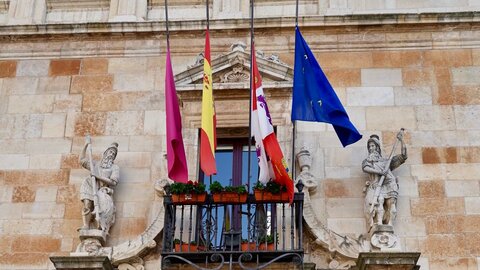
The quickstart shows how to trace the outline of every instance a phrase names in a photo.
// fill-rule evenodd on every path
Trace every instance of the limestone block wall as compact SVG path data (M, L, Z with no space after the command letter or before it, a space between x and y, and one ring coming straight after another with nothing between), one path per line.
M343 149L331 127L325 124L298 123L297 148L305 145L311 149L313 159L312 172L319 182L319 188L311 196L317 218L336 233L356 236L367 233L363 210L363 188L367 176L361 171L361 161L366 157L366 138L373 133L380 135L384 146L383 153L389 153L399 127L405 127L409 160L395 172L399 179L400 191L398 218L394 224L404 251L422 251L421 269L477 269L480 265L480 148L480 78L480 53L478 23L402 24L384 27L377 22L369 26L302 26L303 33L364 140ZM52 255L65 255L74 250L78 242L77 228L82 224L78 188L88 172L80 168L77 161L87 133L93 136L94 155L98 157L113 140L119 143L118 163L121 168L120 182L114 194L117 207L117 221L111 230L109 246L134 238L145 230L161 205L161 199L154 194L154 181L166 177L164 111L165 38L164 32L133 32L123 35L98 34L94 35L14 35L0 40L0 188L0 269L52 269L47 258ZM281 60L293 67L294 28L278 26L274 36L268 27L256 29L256 48L269 54L278 54ZM203 35L197 30L184 29L172 34L172 58L175 74L184 71L204 47ZM212 57L228 52L228 47L237 40L249 44L249 32L240 30L211 31ZM191 177L195 180L197 172L197 130L185 122L184 135ZM327 269L328 250L309 243L306 258ZM291 137L288 121L278 127L282 147L288 148ZM146 269L158 269L159 255L155 252L146 258ZM285 118L289 118L290 101L270 106L283 109ZM222 100L222 108L229 109L228 101ZM222 118L223 110L217 110L218 117Z

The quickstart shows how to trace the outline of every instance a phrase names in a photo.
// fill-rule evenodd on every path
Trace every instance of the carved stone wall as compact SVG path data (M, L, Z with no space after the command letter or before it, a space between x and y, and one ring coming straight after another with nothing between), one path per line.
M68 255L78 244L77 228L81 226L81 205L78 199L78 189L87 172L78 167L77 161L86 133L92 134L96 157L114 140L120 147L117 159L122 169L115 195L118 218L104 253L121 263L142 257L146 269L158 269L159 259L151 240L151 232L160 230L162 201L154 192L155 181L166 178L164 114L165 35L163 23L138 22L133 24L112 23L34 26L0 26L0 207L0 269L51 269L50 255ZM475 269L479 264L480 185L478 177L480 142L479 109L480 36L477 13L452 13L448 14L419 15L322 17L302 22L302 31L357 128L367 138L372 132L380 135L385 149L389 150L399 127L405 127L409 159L396 173L400 184L399 213L394 225L404 251L422 251L421 269L444 269L444 265L459 269ZM331 127L317 123L297 123L297 152L304 145L310 149L312 160L310 171L317 179L318 188L309 194L309 206L305 208L305 218L311 227L306 238L307 258L321 268L345 268L351 263L366 232L362 191L366 177L359 167L366 154L366 139L343 149ZM274 83L266 91L281 145L287 158L291 158L290 90L284 85L292 74L279 78L281 64L271 66L264 58L264 72L276 70L270 81L283 81L279 86ZM172 23L172 58L175 75L196 68L191 66L203 48L202 21ZM256 32L256 47L268 56L275 54L288 66L293 67L294 38L291 25L283 26L280 19L273 18L259 23ZM217 113L222 126L246 126L248 84L240 82L216 88ZM197 153L199 117L199 91L194 80L185 88L179 87L184 125L184 137L188 153ZM212 59L228 59L231 44L238 41L249 44L248 20L223 20L215 25L223 30L212 30ZM197 178L197 155L188 155L191 179ZM46 1L47 12L61 9L59 2Z

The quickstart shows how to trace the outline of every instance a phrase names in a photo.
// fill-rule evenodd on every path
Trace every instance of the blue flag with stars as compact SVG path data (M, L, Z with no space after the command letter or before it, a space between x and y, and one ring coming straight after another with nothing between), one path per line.
M292 99L292 112L291 116L292 122L296 120L318 122L323 122L332 124L337 135L344 147L348 145L356 142L363 137L357 130L351 122L345 110L336 94L315 58L308 45L301 35L300 30L296 26L295 51L294 76Z

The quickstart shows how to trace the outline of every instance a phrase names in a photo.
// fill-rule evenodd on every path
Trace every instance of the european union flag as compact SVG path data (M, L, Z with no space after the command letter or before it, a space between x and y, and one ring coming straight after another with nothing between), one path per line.
M303 38L297 26L296 29L295 54L293 93L292 112L291 116L292 122L296 120L319 122L324 122L332 124L341 142L344 147L348 145L356 142L362 138L362 136L350 121L346 112L335 92L319 65L305 40Z

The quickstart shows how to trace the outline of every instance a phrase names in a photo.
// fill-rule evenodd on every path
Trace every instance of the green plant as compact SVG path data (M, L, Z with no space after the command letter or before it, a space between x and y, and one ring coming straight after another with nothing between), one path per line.
M242 185L243 186L228 186L224 188L224 191L229 192L237 193L239 194L243 194L247 193L246 187Z
M174 183L170 185L170 192L173 194L199 194L204 193L206 188L204 184L197 182L189 181L186 183Z
M260 244L263 243L271 244L274 243L275 239L274 235L266 235L264 236L259 238L258 240ZM277 242L279 238L278 237L278 232L276 235Z
M279 184L273 181L269 181L265 186L262 182L257 182L255 186L254 185L254 190L264 190L269 192L273 194L277 194L281 192L285 192L286 191L286 187Z
M215 181L210 185L209 189L211 193L218 193L222 192L224 188L223 187L220 182L216 181Z

